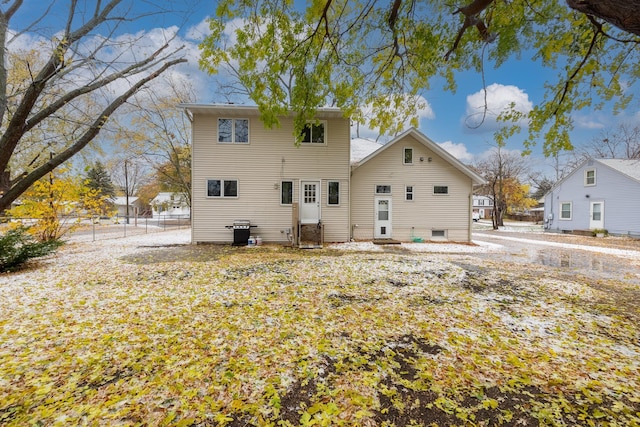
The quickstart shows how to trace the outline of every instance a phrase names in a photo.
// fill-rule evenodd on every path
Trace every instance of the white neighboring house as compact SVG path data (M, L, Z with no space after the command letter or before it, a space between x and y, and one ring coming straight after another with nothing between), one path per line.
M493 199L488 196L477 195L473 195L473 208L474 221L477 213L477 219L491 219L492 215L493 207Z
M637 237L640 235L640 159L587 159L568 175L556 183L545 196L544 205L544 215L545 227L547 231L564 233L589 230L607 230L609 234Z
M139 214L144 210L144 206L137 196L128 196L129 208L129 217L132 218ZM127 196L119 196L112 199L113 204L117 211L117 217L123 218L127 216L127 212L126 208L127 204Z
M160 192L151 202L152 212L152 216L154 219L165 218L175 218L186 219L190 217L190 207L184 195L179 193L171 192Z

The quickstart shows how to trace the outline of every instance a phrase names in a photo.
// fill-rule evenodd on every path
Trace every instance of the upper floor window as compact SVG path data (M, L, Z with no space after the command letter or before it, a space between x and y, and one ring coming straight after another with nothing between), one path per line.
M207 179L207 197L238 197L238 180Z
M327 202L328 205L340 205L340 181L328 181Z
M449 186L434 186L433 189L433 193L436 194L444 195L449 194L448 187Z
M596 185L596 170L594 169L587 169L589 170L585 170L585 186L592 186Z
M403 164L408 165L414 164L413 163L413 149L411 148L404 148L403 153Z
M376 185L376 194L387 194L391 193L391 185Z
M303 130L301 142L307 144L325 144L325 129L326 125L325 122L313 122L307 124Z
M249 143L249 119L240 119L218 118L218 142L223 143Z

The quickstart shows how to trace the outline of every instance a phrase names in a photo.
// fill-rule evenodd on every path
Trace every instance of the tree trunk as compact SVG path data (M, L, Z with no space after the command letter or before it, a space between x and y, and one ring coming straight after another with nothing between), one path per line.
M580 12L603 20L625 31L636 35L640 35L640 0L567 0L567 4L572 8Z
M0 212L10 208L12 203L33 184L48 173L75 155L93 140L116 109L127 101L132 96L149 82L155 79L168 69L173 66L180 63L186 62L186 59L181 58L166 62L160 68L134 84L123 94L114 100L104 109L100 115L75 142L75 143L59 154L55 154L50 160L37 168L25 176L11 183L12 187L0 196Z

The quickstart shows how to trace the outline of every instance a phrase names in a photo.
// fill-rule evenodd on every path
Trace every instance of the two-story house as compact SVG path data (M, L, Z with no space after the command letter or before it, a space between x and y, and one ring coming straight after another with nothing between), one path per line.
M293 134L293 115L280 118L280 126L269 129L263 125L257 107L231 104L218 105L186 104L182 105L192 122L192 242L230 243L234 241L237 228L249 226L251 234L267 242L302 244L306 241L345 242L351 239L393 239L408 241L417 236L424 239L471 240L471 202L473 184L483 184L484 180L414 128L378 148L363 159L356 159L351 165L350 122L338 108L318 108L315 122L310 122L297 146Z

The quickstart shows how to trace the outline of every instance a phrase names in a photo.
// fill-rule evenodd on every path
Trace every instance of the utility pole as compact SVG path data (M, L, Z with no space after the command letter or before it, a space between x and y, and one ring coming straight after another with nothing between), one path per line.
M125 185L125 191L126 215L125 213L126 220L126 224L129 224L129 193L128 176L127 161L125 158L124 163Z

